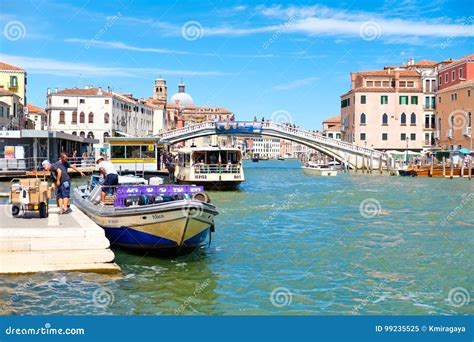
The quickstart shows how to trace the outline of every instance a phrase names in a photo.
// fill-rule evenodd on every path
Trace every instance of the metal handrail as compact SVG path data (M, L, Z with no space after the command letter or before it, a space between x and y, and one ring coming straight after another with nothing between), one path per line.
M237 174L241 172L241 165L239 164L194 164L195 174L219 174L226 173Z

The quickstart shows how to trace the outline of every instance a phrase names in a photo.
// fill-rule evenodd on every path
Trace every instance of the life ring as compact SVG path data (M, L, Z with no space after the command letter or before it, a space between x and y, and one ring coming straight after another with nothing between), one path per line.
M192 197L193 200L197 200L206 203L210 203L211 201L209 195L205 192L197 192L199 193L195 193Z

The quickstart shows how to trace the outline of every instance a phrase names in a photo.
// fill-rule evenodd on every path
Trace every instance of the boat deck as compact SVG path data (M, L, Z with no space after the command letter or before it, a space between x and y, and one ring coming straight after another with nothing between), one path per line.
M102 228L97 225L89 218L72 205L72 213L59 216L57 207L50 207L48 218L39 219L38 213L28 212L23 216L14 219L10 213L11 206L7 205L0 205L2 219L0 223L0 274L32 273L37 272L60 271L76 271L106 273L120 272L120 267L113 262L115 257L114 253L109 248L110 244Z

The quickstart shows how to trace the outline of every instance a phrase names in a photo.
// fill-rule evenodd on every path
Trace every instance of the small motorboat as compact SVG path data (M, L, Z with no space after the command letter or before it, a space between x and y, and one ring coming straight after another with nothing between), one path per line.
M317 176L336 176L337 174L337 170L334 165L326 164L317 164L309 162L305 163L302 167L303 171L306 175Z
M210 240L210 235L214 230L214 218L218 213L215 206L211 203L208 195L203 192L203 187L197 186L173 185L146 185L130 177L121 179L129 184L127 185L121 184L115 188L115 195L107 196L105 205L99 204L102 187L99 183L99 176L93 174L89 184L77 187L72 192L72 198L76 206L96 223L103 228L112 246L117 246L129 249L135 249L155 251L163 251L180 254L185 253L206 245Z
M279 156L277 159L281 161L284 161L286 159L282 156Z
M251 159L253 163L254 162L259 162L259 154L254 154Z

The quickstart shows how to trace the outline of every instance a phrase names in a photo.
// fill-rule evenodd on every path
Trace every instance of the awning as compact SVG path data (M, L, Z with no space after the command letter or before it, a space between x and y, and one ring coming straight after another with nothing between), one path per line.
M471 152L471 150L466 148L461 148L463 149L459 149L457 152L464 154L470 154Z

